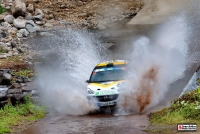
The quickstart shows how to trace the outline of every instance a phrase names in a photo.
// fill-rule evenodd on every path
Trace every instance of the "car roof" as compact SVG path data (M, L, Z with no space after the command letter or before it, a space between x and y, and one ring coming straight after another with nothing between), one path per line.
M117 65L123 65L128 64L128 61L124 60L111 60L113 61L109 61L103 62L98 64L97 67L104 66L108 66L106 65L113 64L114 66Z

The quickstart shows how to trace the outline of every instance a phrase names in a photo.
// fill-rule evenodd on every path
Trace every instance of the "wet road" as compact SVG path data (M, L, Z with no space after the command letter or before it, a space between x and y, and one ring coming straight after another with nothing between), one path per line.
M124 134L146 134L145 130L148 126L148 119L147 115L137 115L115 116L108 114L92 114L94 115L74 116L52 116L48 115L43 119L34 125L27 129L22 132L22 134L74 134L80 134L78 133L86 134L84 133L91 134L113 134L117 133Z

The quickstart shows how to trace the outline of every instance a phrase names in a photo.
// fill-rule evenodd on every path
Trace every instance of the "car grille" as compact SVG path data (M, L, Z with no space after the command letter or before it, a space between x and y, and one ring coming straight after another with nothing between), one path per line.
M101 96L97 96L95 97L99 102L103 102L112 101L116 100L119 95L120 94L116 94L114 95L109 95Z

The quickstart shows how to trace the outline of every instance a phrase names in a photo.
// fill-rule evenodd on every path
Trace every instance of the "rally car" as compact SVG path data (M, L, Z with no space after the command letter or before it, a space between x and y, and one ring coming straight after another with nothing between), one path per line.
M115 106L120 93L121 87L126 81L125 79L127 71L126 70L126 66L127 68L128 61L122 60L116 60L112 61L109 61L101 63L98 64L93 70L89 80L85 81L88 83L87 90L87 96L89 103L94 102L94 100L98 107L102 108L105 107L110 108Z

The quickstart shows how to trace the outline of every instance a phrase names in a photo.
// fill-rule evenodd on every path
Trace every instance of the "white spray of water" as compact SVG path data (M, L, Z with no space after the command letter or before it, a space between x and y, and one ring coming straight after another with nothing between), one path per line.
M69 29L65 31L59 31L59 33L53 37L46 38L42 38L42 42L49 43L50 48L53 53L46 55L46 62L40 64L36 67L38 75L36 82L40 89L41 93L41 97L43 101L48 107L51 112L58 112L62 114L77 115L82 115L87 113L96 109L95 105L93 106L88 105L87 97L86 92L86 84L85 82L89 77L95 65L102 61L106 60L109 56L107 50L97 42L98 41L86 31L76 31ZM49 60L48 55L51 57Z
M129 74L131 79L129 81L131 85L124 91L119 100L118 105L119 109L119 113L124 114L126 111L126 109L133 110L130 112L146 112L157 105L164 99L165 95L169 88L169 85L176 81L184 76L184 72L186 68L187 63L186 59L187 53L187 45L185 41L187 36L186 35L188 31L186 23L183 15L173 17L173 18L161 26L156 32L155 38L151 39L145 37L141 37L133 43L133 52L129 55L130 59L129 69L130 67L132 71Z

